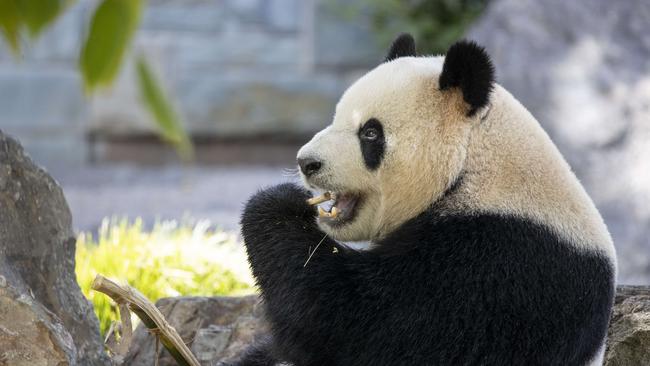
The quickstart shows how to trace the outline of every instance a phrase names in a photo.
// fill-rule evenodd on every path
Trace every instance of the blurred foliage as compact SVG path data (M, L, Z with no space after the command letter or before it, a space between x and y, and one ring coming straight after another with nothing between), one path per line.
M20 44L19 39L21 29L24 25L22 17L16 2L11 0L0 0L0 25L2 32L11 48L14 53L18 53Z
M78 65L84 81L84 88L90 94L100 88L110 87L118 75L141 19L141 13L147 0L101 0L95 10L89 22L89 31L81 48ZM74 0L0 0L0 29L12 52L19 57L25 33L35 38L62 13ZM161 89L150 69L146 65L144 59L140 58L137 65L142 101L151 114L162 138L172 144L183 158L192 158L192 144L182 126L182 121L175 112L169 100Z
M346 15L350 17L357 17L359 13L365 13L369 15L373 27L382 46L387 47L398 34L405 32L410 33L414 36L419 54L429 55L445 53L450 45L462 37L467 29L472 23L483 11L489 0L361 0L355 4L344 4L342 8Z
M190 140L185 131L181 126L178 116L174 109L172 104L164 92L151 69L146 61L143 57L139 57L137 61L137 72L141 96L150 112L161 128L162 137L176 147L181 157L187 160L191 160L193 153L192 145Z
M105 0L97 8L92 18L88 35L81 51L80 66L87 90L92 91L97 87L110 85L119 71L126 50L139 23L142 0Z
M242 245L236 241L235 235L220 231L210 230L208 223L200 223L194 226L180 225L173 221L158 223L150 231L146 231L141 220L130 223L124 219L103 220L97 240L87 233L80 234L77 241L76 264L77 278L83 293L93 303L103 335L110 326L111 322L119 319L117 308L107 296L90 290L93 279L99 273L109 278L118 280L136 288L151 300L155 301L163 297L193 295L209 296L220 295L238 295L254 292L252 277L248 269L245 252Z
M63 9L68 5L69 1L61 0L0 0L0 28L3 34L14 54L19 54L20 50L20 41L26 31L30 36L35 37L60 14Z
M19 5L22 14L24 22L32 37L36 36L59 15L62 10L68 5L69 1L59 0L50 0L46 1L40 0L22 0L20 1L16 1Z

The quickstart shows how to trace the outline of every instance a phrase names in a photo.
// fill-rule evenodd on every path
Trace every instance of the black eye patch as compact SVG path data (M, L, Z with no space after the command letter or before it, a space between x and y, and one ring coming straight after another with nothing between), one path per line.
M376 170L379 166L383 158L385 149L385 139L383 127L380 121L374 118L371 118L359 129L358 134L362 154L366 167L370 170Z

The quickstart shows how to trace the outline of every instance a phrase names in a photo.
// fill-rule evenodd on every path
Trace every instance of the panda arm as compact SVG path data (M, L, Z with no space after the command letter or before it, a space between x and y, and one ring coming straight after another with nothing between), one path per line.
M244 210L241 221L242 232L252 270L263 292L285 284L294 284L326 269L322 266L333 253L333 248L339 245L319 230L315 222L316 210L305 202L310 197L307 191L293 184L285 183L263 190L251 197Z
M373 268L374 257L366 253L361 253L342 247L319 230L315 222L316 210L305 202L309 197L308 192L292 184L282 184L259 192L249 200L242 216L242 231L251 267L267 308L269 320L290 328L309 323L309 333L332 333L332 324L321 320L345 323L352 322L354 308L363 308L362 302L368 301L367 272Z
M421 240L429 240L429 231L421 229L428 217L410 223L379 243L383 247L367 251L356 251L341 246L321 232L315 222L316 211L305 202L309 195L306 191L291 184L283 184L259 192L248 201L242 217L242 231L252 270L260 289L273 335L275 354L298 365L369 364L370 360L405 358L399 351L411 337L412 329L435 327L435 323L421 315L430 313L427 300L436 287L429 268L431 262L425 252L414 249ZM364 349L374 349L369 353L357 352L362 343Z

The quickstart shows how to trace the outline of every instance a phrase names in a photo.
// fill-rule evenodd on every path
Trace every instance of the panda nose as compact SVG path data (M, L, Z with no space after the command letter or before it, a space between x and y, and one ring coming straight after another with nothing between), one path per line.
M315 159L311 158L298 158L297 160L300 167L300 169L305 176L309 177L319 171L322 165L323 164L319 161Z

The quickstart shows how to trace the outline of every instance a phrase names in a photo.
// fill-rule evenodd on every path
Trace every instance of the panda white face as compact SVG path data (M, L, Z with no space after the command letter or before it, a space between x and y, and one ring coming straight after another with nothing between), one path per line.
M451 46L445 57L415 57L415 45L412 37L403 34L393 44L386 61L362 77L346 91L337 105L333 123L318 134L297 153L305 186L319 193L333 192L335 200L321 204L318 222L320 228L332 238L342 241L377 241L436 203L436 213L444 215L485 213L518 217L547 225L577 245L591 250L596 249L614 259L615 251L607 230L597 210L548 136L530 113L502 87L494 83L494 68L485 50L472 41L461 41Z
M380 65L357 81L346 91L337 105L333 123L313 137L297 154L305 186L319 193L332 192L335 199L321 205L318 223L321 229L335 239L345 241L375 240L385 236L404 222L422 212L433 202L455 181L463 164L470 126L466 117L467 107L457 95L461 92L441 92L437 81L443 66L443 57L401 57Z

